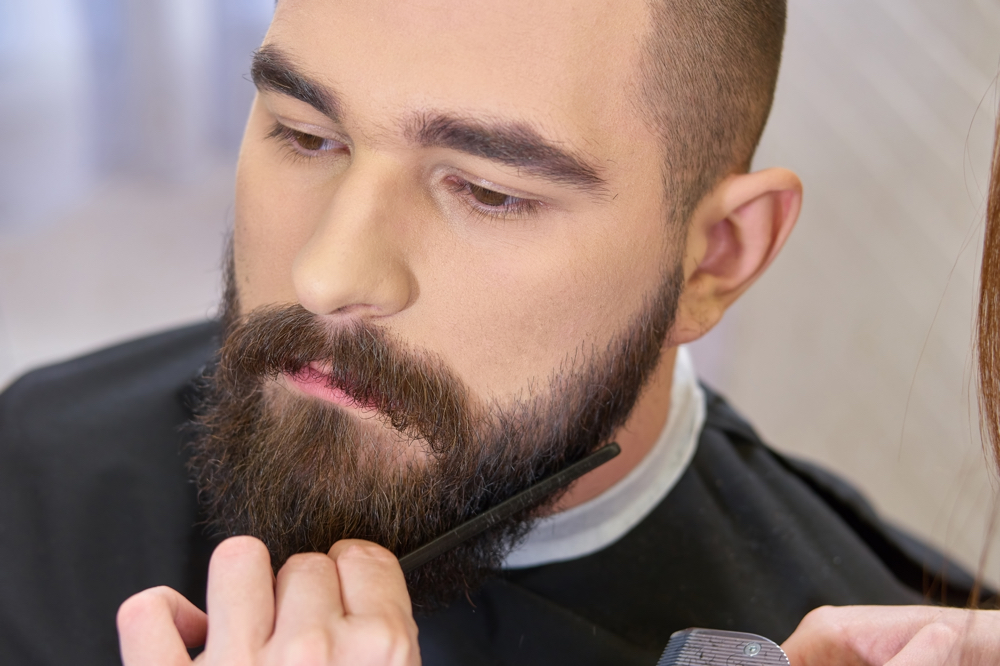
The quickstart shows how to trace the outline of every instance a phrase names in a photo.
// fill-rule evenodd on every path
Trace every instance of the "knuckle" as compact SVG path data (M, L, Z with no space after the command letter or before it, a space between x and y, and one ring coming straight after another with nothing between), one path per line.
M838 609L831 606L820 606L809 612L802 620L802 624L814 628L828 627L837 623Z
M125 632L156 614L164 606L168 603L168 595L173 591L168 588L162 586L145 590L130 597L121 604L116 615L116 622L120 631Z
M801 626L811 634L824 640L829 643L840 644L849 640L844 624L845 614L842 608L826 605L817 608L811 611L803 618Z
M283 648L281 658L277 661L283 666L325 666L331 662L332 646L332 640L328 633L320 629L316 629L300 633Z
M941 621L935 621L925 626L922 631L923 637L931 647L947 647L953 645L959 638L956 628L949 625Z
M411 664L418 653L416 649L416 626L414 621L399 617L382 617L378 618L368 618L351 628L352 639L355 650L364 652L366 662L370 659L371 663L397 665Z

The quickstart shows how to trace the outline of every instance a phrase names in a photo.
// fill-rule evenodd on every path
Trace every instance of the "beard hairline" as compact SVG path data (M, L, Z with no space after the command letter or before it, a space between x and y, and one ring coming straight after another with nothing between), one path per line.
M567 372L554 371L549 380L547 391L534 392L529 401L517 400L511 407L490 409L491 414L498 423L513 423L523 420L536 424L539 431L571 431L574 426L572 410L561 409L556 418L548 419L553 413L553 406L564 407L568 404L586 404L587 397L592 397L595 378L621 375L630 380L641 374L641 380L634 388L634 397L623 413L620 406L611 406L604 409L605 416L616 417L623 423L638 401L661 357L666 335L676 313L680 283L683 277L678 267L674 272L672 280L666 279L651 303L647 296L644 307L639 310L603 350L592 347L590 351L581 353L580 348L566 354L571 370ZM491 544L482 547L482 541L470 544L466 550L482 555L481 559L496 567L500 561L500 550L507 549L528 529L525 519L536 514L527 511L515 519L520 520L498 528L498 538ZM234 280L227 283L227 300L223 308L224 330L227 338L254 313L241 317L238 314L238 299ZM635 352L634 346L647 352L653 341L652 336L659 336L655 351L651 358L642 357L647 366L642 373L616 371L614 365ZM355 417L332 404L320 404L319 408L331 410L353 426L357 426ZM219 531L232 533L220 519L224 517L217 514L214 521ZM552 506L559 497L553 496L541 506ZM204 480L204 470L193 469L200 480ZM549 440L543 436L536 438L535 445ZM304 397L295 395L300 404L306 404ZM522 447L528 447L532 442L520 441ZM403 473L395 477L399 480L410 475ZM392 428L380 422L378 428ZM583 359L582 363L573 361L574 358ZM610 428L607 434L609 438L614 430ZM563 400L557 400L552 396L561 396ZM551 441L563 441L552 436ZM598 424L608 427L606 421ZM567 447L558 453L567 453ZM309 402L320 402L315 398ZM280 564L280 557L274 564Z

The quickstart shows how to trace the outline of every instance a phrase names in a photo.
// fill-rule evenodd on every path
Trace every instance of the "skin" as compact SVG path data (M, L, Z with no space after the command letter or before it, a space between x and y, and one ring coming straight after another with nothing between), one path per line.
M821 607L808 614L793 634L782 646L794 666L966 666L996 664L1000 655L1000 614L996 611L972 611L960 609L916 606L900 607L857 606L853 607Z

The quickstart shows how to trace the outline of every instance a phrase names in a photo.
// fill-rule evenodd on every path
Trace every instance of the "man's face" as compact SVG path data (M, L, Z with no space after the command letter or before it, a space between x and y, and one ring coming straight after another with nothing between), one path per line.
M226 304L231 319L217 374L202 410L193 466L215 524L228 533L252 533L267 542L278 564L293 551L326 549L340 537L368 538L402 554L587 454L623 424L652 370L674 316L683 276L678 272L680 254L664 217L658 141L637 121L635 75L643 18L616 4L574 8L462 6L284 1L254 66L260 94L252 110L239 167L232 298ZM496 567L526 525L527 513L454 550L410 582L433 598L473 585L483 571Z
M637 68L646 20L643 2L477 1L283 0L264 45L325 91L327 114L291 94L280 94L281 80L264 86L253 107L239 163L235 239L236 279L243 313L265 305L298 303L334 324L365 318L413 348L438 356L478 400L505 403L544 387L574 351L602 350L660 285L673 257L663 216L660 143L642 123L637 108Z

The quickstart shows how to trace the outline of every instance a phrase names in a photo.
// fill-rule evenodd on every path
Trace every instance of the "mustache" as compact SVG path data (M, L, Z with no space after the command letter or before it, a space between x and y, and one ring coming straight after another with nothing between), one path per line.
M315 375L320 366L328 387L340 389L359 404L374 407L393 428L410 436L425 440L433 452L472 438L473 431L466 415L473 413L468 388L439 359L426 353L418 354L406 348L380 327L361 321L334 328L300 305L259 307L228 328L216 375L222 387L235 392L247 389L246 378L276 379L282 375Z

